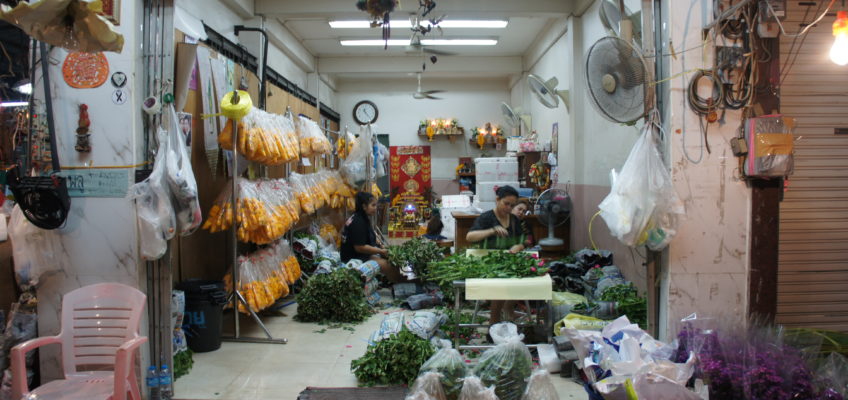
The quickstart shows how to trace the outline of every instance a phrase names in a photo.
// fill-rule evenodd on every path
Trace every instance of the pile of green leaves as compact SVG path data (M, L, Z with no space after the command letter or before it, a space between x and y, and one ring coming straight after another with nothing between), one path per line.
M356 377L360 386L391 385L403 384L411 385L417 376L419 369L434 353L434 349L430 342L421 338L404 328L398 333L380 341L369 347L363 356L351 362L351 370Z
M499 400L517 400L521 399L527 385L526 381L532 373L531 357L523 343L508 342L497 346L485 352L475 368L474 372L486 387L495 386L495 392Z
M429 268L428 279L440 284L445 283L449 284L455 280L459 280L471 278L517 278L537 276L545 274L548 270L539 265L540 261L524 253L492 252L482 257L459 255L454 255L447 258L442 261L431 263Z
M297 314L294 319L301 322L342 323L361 322L373 313L366 302L359 274L355 270L345 269L339 269L331 273L312 276L297 297L298 305Z
M498 236L494 238L488 238L471 246L471 248L486 249L509 249L516 245L525 243L526 239L526 235L521 235L517 237L502 237Z
M388 246L388 259L390 263L398 267L408 264L411 265L415 273L419 276L427 276L428 268L429 263L442 259L444 254L442 249L433 241L418 237L410 240L400 245L392 246Z
M193 366L193 352L189 349L184 349L186 350L176 353L173 357L173 371L175 380L185 375L190 371Z
M603 291L600 296L600 301L616 302L616 309L619 315L626 315L631 322L637 324L644 329L647 327L647 303L645 298L639 296L638 291L632 283L618 285L612 286Z

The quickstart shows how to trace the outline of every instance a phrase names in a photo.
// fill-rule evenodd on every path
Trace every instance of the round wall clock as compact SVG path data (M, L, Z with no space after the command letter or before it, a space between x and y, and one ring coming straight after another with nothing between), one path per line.
M354 106L353 111L353 115L354 119L357 123L361 125L372 124L377 120L378 114L378 110L376 106L372 101L364 100L359 102Z

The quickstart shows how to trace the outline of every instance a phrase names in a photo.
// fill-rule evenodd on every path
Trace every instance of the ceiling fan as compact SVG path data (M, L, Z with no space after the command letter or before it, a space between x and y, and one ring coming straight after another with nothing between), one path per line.
M418 82L417 91L412 94L415 99L426 99L439 100L442 98L440 97L431 96L434 94L443 93L445 90L434 90L422 91L421 80L421 72L417 72L417 78Z
M406 47L406 54L428 54L444 56L449 56L458 55L456 53L433 49L433 48L426 46L421 43L421 38L419 34L413 32L413 35L410 39L410 43Z

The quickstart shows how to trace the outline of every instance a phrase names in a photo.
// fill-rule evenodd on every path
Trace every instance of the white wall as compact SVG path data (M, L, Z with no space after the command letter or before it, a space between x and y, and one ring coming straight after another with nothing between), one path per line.
M228 5L227 0L200 1L186 0L177 0L177 5L191 15L199 18L207 25L230 40L243 45L254 55L261 59L260 33L254 32L243 32L237 37L234 33L234 26L239 24L252 27L261 27L261 17L245 18ZM268 52L268 66L309 93L319 98L327 104L334 104L336 92L330 88L315 87L308 85L308 76L310 72L300 67L272 41L269 45Z
M597 210L597 206L609 191L609 170L620 170L639 132L637 128L622 125L606 120L593 106L585 85L585 66L586 52L597 40L608 35L599 18L600 2L596 1L581 17L569 17L554 21L546 32L542 33L534 46L524 57L524 73L511 89L512 105L520 106L531 114L533 127L544 141L550 140L553 123L558 123L558 143L559 185L569 183L574 206L571 221L571 248L576 250L596 244L598 248L611 250L615 256L615 262L622 270L626 278L632 281L642 290L646 289L646 277L642 258L611 236L602 218L595 218L592 227L592 236L589 235L589 222ZM537 100L527 84L526 76L531 73L545 80L556 76L559 90L569 90L570 109L562 104L551 110ZM626 2L631 10L639 8L639 0Z
M380 110L375 132L390 134L390 145L431 145L433 180L454 180L459 157L480 157L483 153L469 142L472 127L481 126L488 122L498 125L503 125L499 103L510 100L507 80L474 79L448 80L428 79L425 73L422 83L423 89L443 89L448 91L439 95L443 100L418 100L411 97L418 84L414 76L400 80L340 82L338 88L338 111L341 115L341 123L356 132L358 128L352 118L353 105L362 100L372 100ZM460 126L466 129L466 137L453 143L443 138L428 142L426 138L420 138L417 134L418 125L421 120L435 118L456 118ZM490 148L485 151L490 155L503 154Z
M698 161L701 146L699 140L700 131L698 117L687 108L685 88L692 76L687 74L685 78L671 79L668 125L671 139L669 154L673 180L678 194L685 203L687 214L667 252L668 266L663 275L665 289L661 293L661 304L668 304L660 323L666 324L668 332L674 333L681 319L696 310L700 315L721 318L727 325L744 323L747 314L751 201L751 192L743 181L738 179L737 160L730 151L729 140L736 135L741 119L740 111L726 111L723 123L711 124L708 133L712 153L703 152L703 160ZM711 0L669 3L670 36L676 48L690 48L701 44L700 32L703 21L711 19ZM709 59L702 61L701 52L695 51L678 55L677 59L667 59L671 64L670 76L696 68L708 68L713 62ZM688 157L682 151L685 134ZM714 53L711 46L705 53Z

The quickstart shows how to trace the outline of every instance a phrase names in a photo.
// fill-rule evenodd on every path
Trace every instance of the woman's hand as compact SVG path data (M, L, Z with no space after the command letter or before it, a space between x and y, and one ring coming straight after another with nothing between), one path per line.
M522 244L518 244L513 246L509 249L509 252L514 254L520 252L524 250L524 246Z
M506 229L501 226L497 226L492 228L494 237L495 236L504 237L508 237L509 233Z

